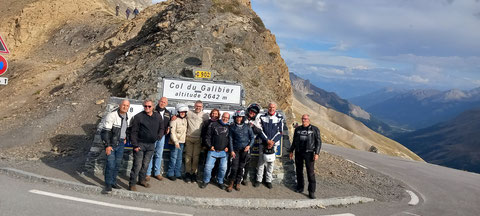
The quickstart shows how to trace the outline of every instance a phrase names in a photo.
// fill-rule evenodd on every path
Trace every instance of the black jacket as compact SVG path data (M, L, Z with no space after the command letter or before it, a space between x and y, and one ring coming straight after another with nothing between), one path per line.
M227 124L225 125L219 122L222 120L217 120L219 121L212 122L208 127L205 139L207 148L210 150L211 146L213 146L216 151L226 150L224 149L227 148L229 144L229 125Z
M207 119L209 120L205 120L202 124L201 130L201 134L202 146L207 146L206 141L206 136L209 125L213 122L216 122L211 120L213 119Z
M169 109L165 109L165 111L163 115L164 116L159 116L162 117L163 121L164 133L166 133L166 129L169 127L169 123L171 119L172 115L170 111L167 110ZM160 115L160 108L158 104L155 108L155 112L159 113ZM162 136L164 135L166 134L162 134ZM160 137L161 139L161 136Z
M101 137L104 142L105 146L105 147L112 146L116 146L120 140L121 130L122 127L124 122L123 119L118 110L108 114L105 118L105 120L101 133ZM128 114L125 114L126 118L127 125L124 126L127 127L125 139L129 140L129 129L130 129L128 125Z
M289 150L289 152L293 152L294 150L299 153L304 153L300 150L302 149L306 151L304 152L314 152L315 154L319 154L320 152L321 147L322 143L319 129L316 126L310 125L308 127L300 126L295 129L294 135L293 142Z
M156 112L153 112L152 116L148 116L145 111L143 111L134 116L131 125L132 125L131 134L131 143L134 148L139 146L139 143L149 143L154 144L156 140L160 139L164 132L164 125L161 120L160 114Z

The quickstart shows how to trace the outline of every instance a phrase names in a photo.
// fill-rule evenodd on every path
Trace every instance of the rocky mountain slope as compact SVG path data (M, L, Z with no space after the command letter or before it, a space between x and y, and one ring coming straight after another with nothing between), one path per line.
M111 95L138 99L156 98L157 76L179 76L187 66L205 66L201 60L203 47L213 48L210 69L215 70L217 79L241 82L245 87L247 103L255 101L265 106L269 101L276 101L287 116L291 116L292 93L287 68L280 54L275 38L251 9L248 1L172 0L153 5L141 11L140 16L128 21L122 16L114 16L115 4L126 5L133 2L140 6L143 1L115 1L89 0L78 3L65 0L47 1L43 0L19 1L7 0L12 7L7 10L2 9L1 18L8 24L0 26L0 31L12 53L7 58L11 67L5 75L9 78L9 86L0 86L0 107L0 122L3 126L0 130L1 148L0 156L4 158L27 158L32 160L82 154L90 147L99 115L104 110L105 102Z
M449 120L464 111L480 106L480 92L478 88L468 91L463 91L456 89L446 91L432 90L416 90L402 91L380 92L373 93L369 95L353 99L355 101L366 110L376 116L383 121L389 124L412 130L427 127L440 122ZM363 99L366 103L361 102Z
M276 101L286 113L291 125L293 118L292 102L294 103L288 70L282 58L274 37L250 7L249 1L205 0L171 0L148 7L136 18L128 21L113 14L116 1L87 0L81 6L66 0L57 0L50 2L42 0L11 1L13 6L1 19L9 20L9 25L1 26L2 36L6 32L6 41L12 53L9 57L10 68L6 75L9 79L9 85L0 87L1 102L0 119L2 126L0 130L1 149L0 158L22 158L32 160L47 160L75 155L81 157L90 147L99 117L105 107L104 101L112 95L139 99L156 97L157 77L184 75L185 69L192 66L207 67L216 71L216 78L241 82L245 87L247 103L258 102L264 106L270 101ZM318 119L322 121L328 120L329 130L324 130L325 140L347 146L366 149L374 145L383 153L419 160L415 155L402 151L385 137L375 135L362 124L344 115L323 114L329 117ZM305 109L315 115L321 108L305 104L309 103L306 97L297 107L297 118ZM212 62L202 62L202 50L207 47L212 48ZM46 11L51 12L45 18L40 15ZM323 108L325 113L335 111Z
M480 127L480 108L464 111L452 120L447 121L400 136L397 140L416 153L428 162L440 165L463 170L480 173L480 135L479 131Z
M348 101L339 97L338 95L332 92L328 92L312 84L308 79L306 80L299 77L292 73L290 73L290 77L293 88L305 95L312 100L325 107L330 108L350 116L355 119L363 123L368 127L373 130L384 135L389 136L395 134L399 132L398 130L379 120L377 118L361 108L361 107L351 103Z
M320 129L322 136L322 141L324 142L351 148L369 151L373 146L378 149L378 153L401 157L407 159L423 161L421 158L411 151L397 142L390 139L379 134L367 127L362 123L347 115L330 108L327 108L310 99L303 91L297 91L296 85L294 85L294 91L293 109L296 122L301 122L301 114L309 114L311 119L312 124L316 125Z

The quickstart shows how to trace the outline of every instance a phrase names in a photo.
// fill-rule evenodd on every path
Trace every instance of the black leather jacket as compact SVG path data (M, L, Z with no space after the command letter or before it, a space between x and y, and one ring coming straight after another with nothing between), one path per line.
M322 145L320 133L319 129L316 126L310 125L308 127L300 126L295 129L293 142L289 150L289 152L293 152L294 150L299 153L303 153L302 149L306 152L315 152L313 153L318 154L320 153L321 145Z
M216 151L226 150L224 149L227 148L229 144L229 125L224 123L219 120L218 121L212 122L208 127L205 139L207 148L210 150L210 149L213 145Z

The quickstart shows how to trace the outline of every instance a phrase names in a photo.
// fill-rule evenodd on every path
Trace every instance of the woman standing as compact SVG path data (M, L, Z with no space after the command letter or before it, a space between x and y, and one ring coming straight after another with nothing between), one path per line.
M176 119L170 122L171 132L170 138L174 145L171 147L170 156L170 161L168 169L167 178L173 181L181 177L182 159L183 151L185 142L187 126L187 122L186 117L188 109L188 106L183 104L179 104L176 109L178 113Z

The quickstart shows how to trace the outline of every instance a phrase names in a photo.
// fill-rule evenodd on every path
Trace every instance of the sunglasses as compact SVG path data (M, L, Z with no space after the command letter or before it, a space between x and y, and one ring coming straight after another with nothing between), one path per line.
M144 108L151 108L153 106L150 106L144 105Z

